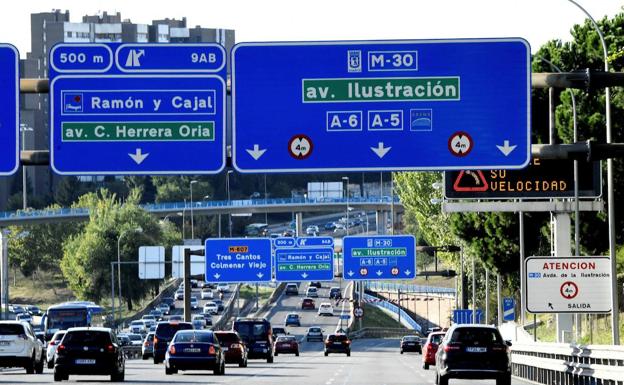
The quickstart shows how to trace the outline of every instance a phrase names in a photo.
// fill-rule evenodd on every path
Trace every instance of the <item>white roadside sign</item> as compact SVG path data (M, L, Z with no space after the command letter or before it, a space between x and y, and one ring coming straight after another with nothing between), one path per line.
M531 313L607 313L611 311L611 266L609 257L599 256L595 257L530 257L525 260L526 284L526 310Z
M141 246L139 249L139 279L160 279L164 278L165 272L165 251L163 246Z
M184 246L173 246L172 251L172 277L177 278L183 278L184 274L184 249L197 250L204 250L204 246L200 245L186 245ZM205 256L191 255L191 275L201 275L205 274Z

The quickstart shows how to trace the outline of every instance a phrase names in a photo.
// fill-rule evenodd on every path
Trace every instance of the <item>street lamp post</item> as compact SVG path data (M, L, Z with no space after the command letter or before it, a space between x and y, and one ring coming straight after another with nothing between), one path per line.
M609 250L611 261L612 299L612 318L611 322L612 330L612 341L614 345L620 345L619 326L619 305L617 281L617 271L615 247L615 216L614 201L613 178L613 162L612 158L607 158L607 178L608 200ZM609 73L608 55L608 51L604 37L602 32L594 18L578 3L574 0L568 0L581 10L589 19L599 36L603 51L604 71ZM607 86L605 89L605 107L606 129L606 140L607 144L612 143L611 113L610 108L610 90Z
M228 206L231 204L230 189L229 177L232 172L233 174L233 170L228 170L226 174L226 189L228 202ZM228 220L229 236L231 239L232 235L232 218L231 211L228 215Z
M185 198L184 201L184 205L182 213L182 238L184 241L185 237L185 214L187 203Z
M22 198L23 202L23 210L26 210L27 206L27 172L26 174L27 167L23 165L22 168L22 184L23 194ZM25 149L25 132L27 131L31 132L35 130L34 129L25 124L20 124L21 140L22 144L21 149L23 152Z
M117 247L117 251L118 281L118 288L119 306L120 308L119 315L121 319L121 307L122 302L121 291L121 273L120 246L120 242L123 235L132 231L141 233L143 230L140 226L135 228L123 230L118 237ZM111 305L114 307L114 304Z
M348 237L349 233L349 177L341 177L343 178L341 179L346 181L346 234Z
M191 239L195 239L194 236L194 224L193 205L193 184L197 183L197 180L191 180L190 183L190 195L191 215Z

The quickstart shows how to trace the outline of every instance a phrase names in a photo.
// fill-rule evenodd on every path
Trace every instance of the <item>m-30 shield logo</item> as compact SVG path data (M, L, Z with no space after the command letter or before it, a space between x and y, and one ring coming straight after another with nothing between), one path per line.
M361 72L362 70L361 50L349 50L348 53L348 72Z

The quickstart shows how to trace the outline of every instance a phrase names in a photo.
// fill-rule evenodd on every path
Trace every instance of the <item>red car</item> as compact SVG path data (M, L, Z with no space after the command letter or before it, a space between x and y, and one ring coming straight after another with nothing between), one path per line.
M280 336L276 339L274 347L274 355L276 356L280 353L284 354L285 353L296 354L294 355L299 356L299 345L297 341L295 336L285 335L287 336Z
M225 353L225 363L235 363L239 365L239 367L247 367L247 349L237 332L229 331L216 331L214 333L218 340L220 345Z
M428 335L427 340L424 346L422 355L423 359L423 369L429 369L429 365L435 365L435 358L438 347L446 332L433 332Z
M311 309L314 310L315 308L315 301L311 298L305 298L302 300L301 309L303 310L307 309Z

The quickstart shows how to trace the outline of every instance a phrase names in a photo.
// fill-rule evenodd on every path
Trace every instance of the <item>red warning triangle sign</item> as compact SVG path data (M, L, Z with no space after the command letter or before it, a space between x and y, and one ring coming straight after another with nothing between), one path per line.
M454 191L461 192L484 192L489 189L489 185L482 171L462 170L458 175L453 185Z

